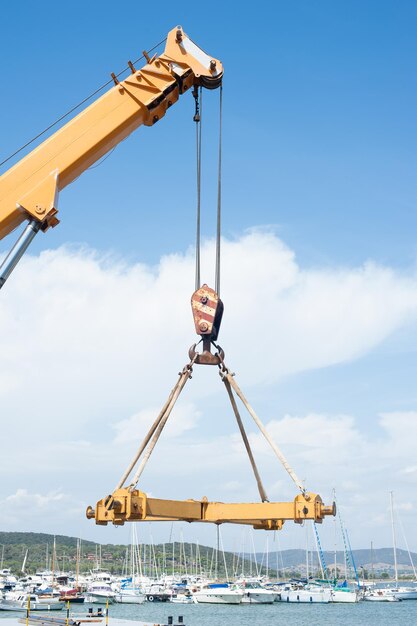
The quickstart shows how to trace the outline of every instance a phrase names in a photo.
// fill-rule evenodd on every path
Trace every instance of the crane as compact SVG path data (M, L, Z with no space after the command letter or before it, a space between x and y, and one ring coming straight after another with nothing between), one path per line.
M203 343L203 351L198 354L195 343L189 350L190 361L183 369L166 403L146 436L137 453L113 492L97 502L95 507L88 506L86 516L102 526L111 523L121 525L128 521L176 521L247 524L259 529L280 530L287 519L302 524L306 519L321 523L327 515L335 515L335 504L326 507L318 494L307 491L269 435L238 386L232 372L225 364L223 350L216 344L223 312L223 304L218 294L206 285L200 285L198 279L192 301L195 328ZM0 240L26 221L26 227L0 267L0 289L38 232L45 231L58 225L58 193L141 125L153 126L183 94L193 88L197 103L196 88L216 89L221 86L223 75L222 63L202 51L179 26L168 32L164 53L150 57L145 51L146 64L139 70L129 61L130 76L121 81L112 73L114 85L110 89L37 147L0 177ZM261 503L233 503L211 502L205 496L200 500L164 500L149 497L137 487L139 479L178 398L186 383L190 379L195 365L216 365L228 395L257 481ZM270 502L261 481L237 405L234 393L241 400L300 492L291 502ZM129 483L129 477L140 459L140 464L133 479ZM211 346L215 346L217 353L211 354Z
M112 74L115 85L12 167L0 177L0 240L24 222L28 222L27 226L0 267L0 284L1 288L38 232L45 231L58 224L58 196L62 190L141 125L152 126L161 119L169 108L177 102L180 96L196 85L215 90L221 83L223 71L222 63L202 51L178 26L168 33L164 53L150 57L145 51L146 64L139 70L129 61L130 76L122 81Z

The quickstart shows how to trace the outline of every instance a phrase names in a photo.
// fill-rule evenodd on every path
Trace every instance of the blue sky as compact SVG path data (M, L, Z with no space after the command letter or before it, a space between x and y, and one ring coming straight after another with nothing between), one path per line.
M282 335L243 318L238 324L253 334L247 351L241 351L233 328L235 304L227 301L222 343L230 345L233 367L239 366L253 402L266 422L286 415L303 417L314 430L314 415L320 415L319 425L346 428L346 449L363 447L363 459L376 452L365 448L391 429L380 415L401 415L405 425L417 421L417 361L415 292L417 212L416 205L416 8L415 2L298 2L268 2L260 5L227 3L219 9L193 3L147 5L122 2L72 2L70 8L51 2L22 2L2 8L3 25L0 52L3 60L0 161L120 70L164 37L178 23L201 47L224 63L223 234L230 244L225 260L225 293L237 294L234 284L252 276L259 317L275 311L258 283L284 284L283 299L278 298L276 314L283 324ZM76 332L69 319L50 319L60 337L50 344L42 332L41 310L46 298L48 311L63 311L75 303L84 302L90 329L89 299L71 273L77 264L91 277L91 297L107 303L102 291L106 276L112 284L111 263L123 264L119 309L98 312L101 331L87 347L101 361L110 360L101 373L108 385L112 378L111 359L117 359L117 374L133 385L134 354L124 361L113 340L106 355L106 333L115 332L128 307L135 305L139 322L145 306L158 308L165 294L150 299L151 285L171 263L171 281L177 280L176 267L191 268L195 221L195 171L193 103L191 96L182 98L155 127L139 129L104 161L62 192L59 205L61 225L35 240L27 265L15 272L2 294L2 314L25 370L56 367L48 358L67 359L77 369ZM193 340L191 318L177 336L149 335L161 349L168 344L174 352L164 365L164 387L147 396L144 404L118 379L124 397L112 396L112 412L106 406L104 389L99 401L83 387L80 394L87 415L75 439L107 445L130 417L161 404L188 346ZM214 236L215 215L218 92L204 97L203 232L206 239ZM98 487L77 493L63 470L50 482L51 469L31 466L31 479L40 499L46 492L52 502L74 502L74 512L88 498L100 497L113 473L107 472ZM399 459L393 458L386 489L398 490L406 521L412 528L417 501L408 491L416 476L411 451L403 475L392 475ZM25 423L24 376L4 357L0 364L4 378L14 380L4 392L4 406ZM312 307L312 320L303 322L308 356L295 358L303 346L286 345L286 323L300 314L296 306L301 301ZM198 393L183 410L184 436L193 447L197 420L202 437L213 432L204 419L198 418ZM44 527L40 516L37 530L64 531L102 539L115 537L74 518L70 523L57 515L56 528ZM379 521L350 536L355 542L376 538L382 546L390 541L383 531L386 508L382 493L377 496ZM354 516L376 484L346 487L346 515ZM39 420L60 411L59 401L45 399L35 407ZM23 472L12 478L2 494L4 500L26 488ZM259 344L267 352L268 344L289 366L266 359L253 363ZM199 386L208 407L219 409L222 397ZM295 286L305 284L305 292L287 301L285 291L296 274ZM252 245L255 269L233 260L244 258L244 245ZM5 529L24 528L17 514L1 520ZM65 367L58 384L63 394L74 381ZM335 484L316 474L326 499ZM262 251L270 247L272 257L283 266L271 269ZM184 269L184 294L193 290L193 277ZM131 280L143 299L136 301L126 292ZM134 281L136 263L147 270L137 285ZM336 301L346 298L347 307L330 316ZM220 419L215 423L221 437L231 434ZM137 319L128 330L134 346L137 329ZM8 250L13 240L0 241L0 253ZM117 425L98 430L100 419ZM69 436L64 428L50 445ZM287 445L297 459L297 451L289 436ZM307 338L308 332L322 339L322 345ZM36 328L47 343L35 342ZM104 463L104 448L93 456ZM309 475L308 462L299 473ZM22 330L20 319L33 327ZM27 286L30 276L40 284ZM99 394L99 381L90 387ZM287 541L299 541L293 532ZM289 310L281 319L281 306ZM298 338L294 328L287 336ZM255 233L248 244L247 233Z
M229 3L222 7L221 16L209 16L194 3L181 3L179 8L166 3L157 18L132 3L72 2L69 12L52 3L19 3L3 8L2 58L7 60L4 66L2 153L4 157L109 78L109 72L125 67L127 59L139 57L143 48L158 42L178 21L202 47L223 60L225 66L224 183L224 231L226 235L259 224L277 224L286 241L297 249L298 258L319 263L362 261L370 257L405 267L414 262L416 219L414 208L416 152L415 2L326 2L266 3L256 12L250 4ZM193 236L194 203L192 98L188 98L156 127L139 131L103 164L61 195L63 226L47 236L57 245L65 241L85 241L98 248L112 247L125 253L156 260L158 253L189 244ZM169 168L175 181L179 175L185 188L180 198L170 186L159 199L167 227L161 229L149 169ZM206 163L206 194L212 201L215 191L210 179L215 169L210 151ZM112 218L116 202L125 217L115 229ZM208 94L207 100L217 104L217 94ZM141 184L140 195L135 182L146 179L150 184ZM16 46L17 29L25 41Z

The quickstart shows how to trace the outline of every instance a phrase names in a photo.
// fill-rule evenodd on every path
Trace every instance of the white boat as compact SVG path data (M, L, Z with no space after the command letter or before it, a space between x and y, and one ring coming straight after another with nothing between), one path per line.
M198 603L221 604L240 604L243 597L243 591L240 589L232 589L226 583L225 585L219 584L208 584L197 591L193 592L193 598L194 602Z
M359 601L359 596L358 591L353 589L347 588L332 588L331 602L340 603L355 603Z
M193 597L191 594L179 593L177 594L173 594L171 597L170 601L173 603L182 604L186 604L193 603Z
M108 602L110 604L116 602L116 594L113 590L110 585L99 581L94 581L89 587L87 591L88 596L87 601L94 603L100 603L104 604Z
M394 595L400 600L417 600L417 588L413 587L399 587L398 590L394 590Z
M364 593L364 600L375 601L384 601L407 600L417 600L417 587L395 586L389 586L391 587L377 588L373 588Z
M331 589L313 585L308 585L301 587L288 586L283 588L280 593L282 602L301 603L328 603L331 601L332 593Z
M393 594L398 600L413 600L417 599L417 587L408 587L399 585L396 538L394 515L394 498L392 490L390 496L391 523L392 529L393 548L395 581L395 586L387 588L388 592ZM416 577L416 572L409 548L405 536L404 537L406 543L408 552L415 577Z
M142 604L146 599L146 595L136 588L131 588L125 587L116 592L115 599L116 603L131 604Z
M13 599L4 599L0 601L0 610L7 611L16 611L23 612L27 610L29 604L30 611L43 611L62 610L64 606L62 602L51 602L53 603L40 602L38 596L35 594L22 594Z
M384 601L397 602L400 600L394 594L390 593L390 590L386 589L374 589L366 593L365 594L363 599L366 601L380 601L378 602Z
M269 590L263 587L259 583L251 582L247 582L239 586L243 592L242 603L269 604L274 603L277 594L273 590Z

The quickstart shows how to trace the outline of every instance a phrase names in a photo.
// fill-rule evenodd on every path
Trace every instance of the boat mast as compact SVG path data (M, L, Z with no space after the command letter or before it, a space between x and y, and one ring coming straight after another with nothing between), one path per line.
M22 565L22 573L25 574L25 570L28 554L28 550L27 548L25 554L24 559Z
M373 543L371 540L371 575L373 581L374 579L374 565L373 548Z
M393 491L390 492L391 515L392 536L393 542L394 563L395 581L397 584L398 582L398 575L397 556L396 541L394 521L394 510Z
M76 588L78 592L79 582L79 568L80 562L79 564L80 559L81 547L81 542L80 538L77 538L76 553Z
M54 535L53 546L51 561L51 584L52 588L54 587L55 569L56 549L56 539Z
M333 577L335 580L338 578L337 569L337 522L336 517L335 515L333 522L334 520L334 573ZM336 495L335 488L333 488L333 500L335 503L336 499Z

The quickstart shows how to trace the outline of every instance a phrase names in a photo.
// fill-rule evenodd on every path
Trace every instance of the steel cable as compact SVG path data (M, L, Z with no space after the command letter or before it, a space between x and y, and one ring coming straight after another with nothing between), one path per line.
M195 280L195 290L199 289L201 281L201 254L200 250L201 246L201 165L202 143L202 113L203 109L202 102L202 87L196 88L194 96L196 100L196 112L193 120L196 122L196 144L197 196L197 209L196 232L196 257Z
M219 137L218 160L218 178L217 201L217 218L216 241L216 256L215 279L215 290L220 298L220 275L221 231L221 194L222 172L222 111L223 89L223 84L220 85L219 106Z

